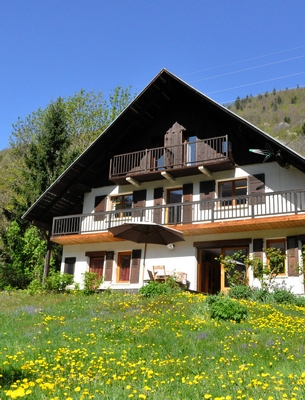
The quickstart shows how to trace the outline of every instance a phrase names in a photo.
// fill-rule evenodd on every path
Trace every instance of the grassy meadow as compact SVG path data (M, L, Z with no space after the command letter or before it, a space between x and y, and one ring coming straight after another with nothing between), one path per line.
M62 400L91 399L187 399L235 400L240 399L266 400L287 399L305 399L305 309L294 305L272 305L241 300L248 310L248 318L240 323L224 321L218 322L210 318L204 296L183 292L168 296L164 295L147 298L134 294L122 294L104 293L88 296L73 294L50 294L30 295L24 292L14 292L10 294L3 292L0 296L1 307L0 314L0 400L21 398Z

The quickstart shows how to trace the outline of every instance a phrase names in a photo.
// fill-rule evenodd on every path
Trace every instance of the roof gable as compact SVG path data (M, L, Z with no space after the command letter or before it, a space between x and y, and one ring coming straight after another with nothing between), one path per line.
M259 154L248 152L252 148L264 149L267 145L276 153L280 154L284 164L288 163L305 172L305 162L304 158L283 145L275 139L187 84L168 71L163 69L114 121L110 125L66 170L30 208L23 217L37 224L43 224L49 228L55 216L77 214L82 212L83 194L94 188L111 184L108 177L110 160L115 155L159 146L167 130L176 122L184 126L190 134L195 133L200 139L228 134L234 150L234 161L239 165L262 162L264 158Z

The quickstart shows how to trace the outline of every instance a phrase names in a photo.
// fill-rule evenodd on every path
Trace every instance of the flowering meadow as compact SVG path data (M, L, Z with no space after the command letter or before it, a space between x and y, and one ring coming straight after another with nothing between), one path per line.
M218 322L210 318L204 296L184 292L169 296L160 296L145 298L135 294L112 294L105 293L89 296L73 294L53 294L30 295L23 292L0 293L1 308L0 313L0 400L25 398L34 400L121 399L178 399L193 400L200 399L223 400L250 399L254 400L305 399L305 308L289 305L274 305L245 301L241 301L248 308L248 318L240 323L226 321Z

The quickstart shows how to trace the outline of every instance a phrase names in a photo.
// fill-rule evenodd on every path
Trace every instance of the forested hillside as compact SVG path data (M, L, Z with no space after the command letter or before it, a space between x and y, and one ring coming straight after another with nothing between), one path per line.
M289 89L278 91L275 89L271 92L266 92L255 97L249 95L242 99L238 97L234 103L225 106L246 120L263 130L283 143L303 155L305 155L305 88L298 88L294 89Z

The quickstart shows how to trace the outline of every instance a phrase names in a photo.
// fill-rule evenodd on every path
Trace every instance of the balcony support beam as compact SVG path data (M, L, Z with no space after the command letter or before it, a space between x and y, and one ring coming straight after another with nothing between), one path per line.
M164 178L173 183L175 182L175 179L168 173L166 171L162 171L161 174Z
M126 180L127 182L137 187L140 187L141 185L138 181L133 178L129 177L127 177Z
M199 166L198 169L201 173L209 177L209 176L213 175L212 174L208 169L203 166Z

